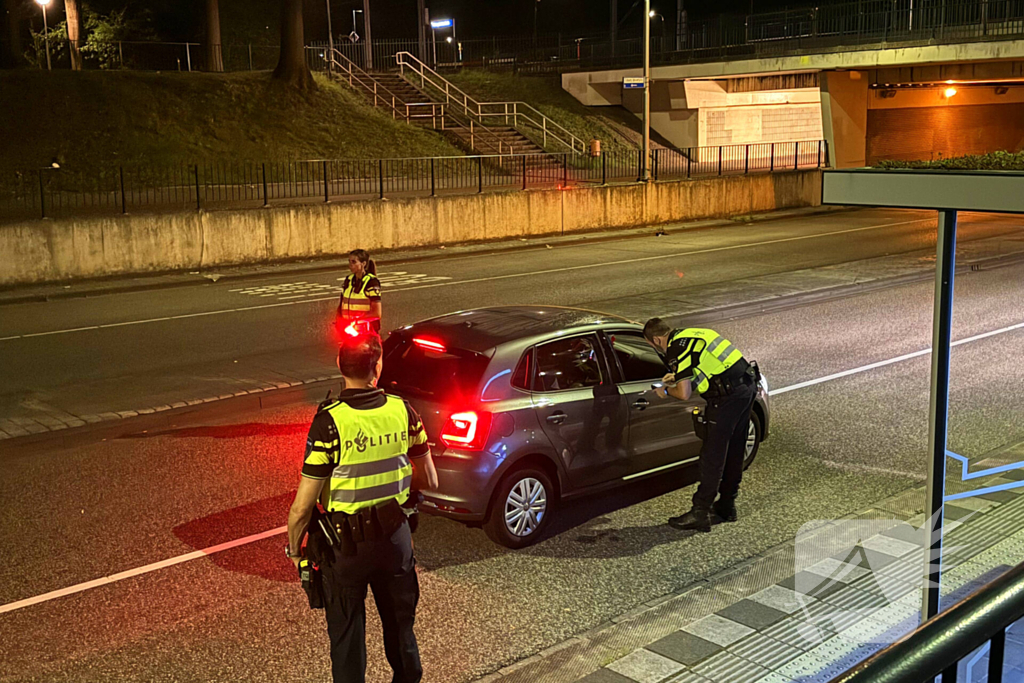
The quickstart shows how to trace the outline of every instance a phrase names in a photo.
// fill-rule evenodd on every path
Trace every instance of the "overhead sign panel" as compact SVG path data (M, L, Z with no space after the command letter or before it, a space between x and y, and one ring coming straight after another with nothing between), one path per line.
M442 19L438 20L433 20L429 23L433 29L447 28L451 27L453 23L451 19Z
M644 77L624 77L622 82L623 88L629 89L638 88L644 88Z

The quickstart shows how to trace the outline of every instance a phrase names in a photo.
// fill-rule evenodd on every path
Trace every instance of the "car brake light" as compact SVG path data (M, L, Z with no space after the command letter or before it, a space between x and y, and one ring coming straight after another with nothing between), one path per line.
M413 338L413 343L417 346L425 350L441 353L447 352L445 345L440 342L433 340L420 337Z
M487 412L466 411L451 414L441 433L440 438L447 446L467 450L480 450L484 448L489 435L491 420L491 414Z

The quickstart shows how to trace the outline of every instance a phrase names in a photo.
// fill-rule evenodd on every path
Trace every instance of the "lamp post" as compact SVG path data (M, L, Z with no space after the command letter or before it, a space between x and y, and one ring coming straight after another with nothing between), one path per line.
M333 34L331 18L330 0L325 0L327 17L328 37L329 50L328 67L330 71L332 65L334 48L333 39Z
M431 20L430 23L432 34L432 39L434 68L437 69L436 38L436 30L450 28L453 35L446 37L447 44L455 44L457 40L456 35L455 22L453 18L439 19ZM461 61L461 44L458 44L459 52L459 61Z
M46 50L47 64L47 70L53 70L52 69L48 29L47 8L51 0L35 0L37 4L41 6L44 20L44 38Z
M650 8L650 0L644 0L644 30L643 34L644 46L643 77L643 138L642 147L641 178L642 182L649 182L650 178L650 54L650 26L653 14Z

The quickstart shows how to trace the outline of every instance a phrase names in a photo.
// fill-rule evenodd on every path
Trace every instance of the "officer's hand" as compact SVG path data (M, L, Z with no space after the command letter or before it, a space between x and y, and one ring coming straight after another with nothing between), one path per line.
M290 557L297 571L298 569L302 558L301 556L299 557Z
M659 398L663 399L667 398L668 394L666 389L662 387L658 387L660 388L655 389L655 393Z
M666 385L675 384L676 382L676 377L674 373L667 373L662 379L662 383Z

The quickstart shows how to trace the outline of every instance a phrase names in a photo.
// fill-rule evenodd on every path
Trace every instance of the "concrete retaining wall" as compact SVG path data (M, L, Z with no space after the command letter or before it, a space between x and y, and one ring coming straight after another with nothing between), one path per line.
M448 197L380 200L248 210L33 221L0 226L0 286L40 283L116 275L188 270L240 264L339 255L359 246L371 251L547 234L561 234L733 216L820 203L821 174L816 171L631 185L491 193Z

